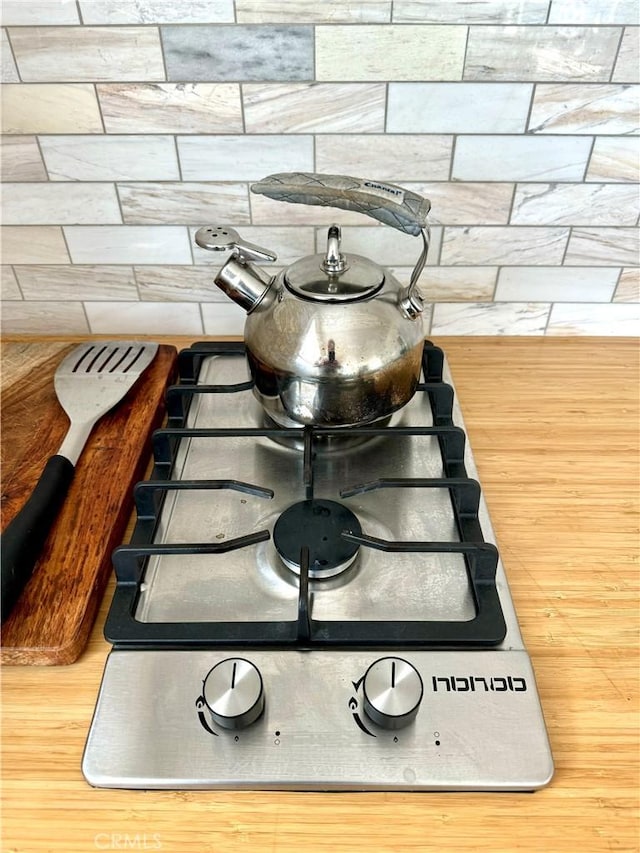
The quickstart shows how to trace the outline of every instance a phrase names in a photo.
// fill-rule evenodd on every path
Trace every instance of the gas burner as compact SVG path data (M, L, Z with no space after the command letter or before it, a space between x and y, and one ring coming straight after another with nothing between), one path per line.
M273 538L276 549L284 565L299 576L301 568L302 550L306 545L309 551L308 565L310 578L317 579L329 578L341 573L351 566L360 548L359 544L348 541L342 537L343 531L360 536L362 534L361 525L353 512L337 501L314 499L299 502L291 506L280 515L274 527Z

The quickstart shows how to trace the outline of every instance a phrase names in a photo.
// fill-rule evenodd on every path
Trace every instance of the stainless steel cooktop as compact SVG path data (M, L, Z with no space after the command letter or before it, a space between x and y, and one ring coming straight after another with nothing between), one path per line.
M105 631L112 643L83 762L83 773L92 785L135 788L262 788L315 790L534 790L551 780L553 765L532 669L523 642L446 361L439 349L426 344L421 385L411 402L384 425L352 430L282 429L267 422L252 392L241 344L199 344L181 355L182 383L168 393L169 426L155 435L155 471L137 490L138 522L131 542L113 555L118 583Z

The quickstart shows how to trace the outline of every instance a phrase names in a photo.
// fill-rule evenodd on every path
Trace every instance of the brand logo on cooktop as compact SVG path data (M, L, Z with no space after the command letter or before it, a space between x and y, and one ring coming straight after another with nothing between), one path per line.
M514 677L510 676L502 677L457 676L441 677L432 676L433 692L527 692L527 685L524 677Z

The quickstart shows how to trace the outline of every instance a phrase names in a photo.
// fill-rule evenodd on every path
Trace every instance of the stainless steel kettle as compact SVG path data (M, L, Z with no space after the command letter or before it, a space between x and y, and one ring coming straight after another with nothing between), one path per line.
M339 225L329 227L326 253L303 257L273 277L251 261L276 261L276 254L245 241L231 227L205 226L194 237L200 247L215 251L231 250L231 255L215 278L215 284L248 313L243 336L256 396L274 422L287 427L304 425L343 427L368 424L386 417L409 402L419 383L423 340L422 302L415 286L426 262L429 245L429 231L426 220L431 202L414 193L388 183L343 176L302 173L273 174L250 187L252 191L281 201L335 207L362 212L405 233L422 236L423 246L408 286L403 287L390 272L365 257L341 251Z

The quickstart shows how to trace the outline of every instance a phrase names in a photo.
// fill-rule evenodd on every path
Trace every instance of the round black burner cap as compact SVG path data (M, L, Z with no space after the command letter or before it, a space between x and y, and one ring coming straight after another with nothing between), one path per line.
M362 532L361 526L355 514L345 506L335 501L319 499L314 499L296 503L283 512L275 523L273 535L275 547L283 561L293 572L300 573L301 548L306 545L309 549L309 577L330 577L346 569L353 561L360 546L343 538L341 534L344 530L359 536Z

